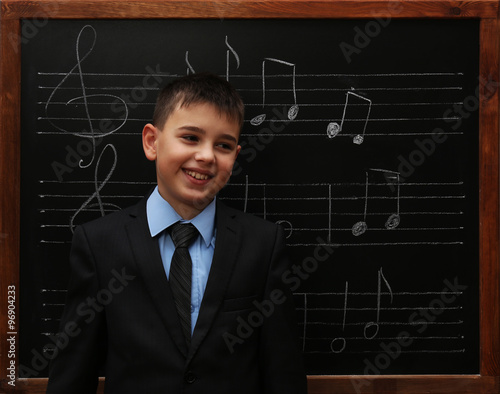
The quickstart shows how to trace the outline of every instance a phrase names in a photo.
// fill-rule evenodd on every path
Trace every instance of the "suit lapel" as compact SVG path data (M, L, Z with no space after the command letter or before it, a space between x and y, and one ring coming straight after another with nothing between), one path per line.
M221 306L228 283L231 276L239 247L240 237L240 233L239 224L229 210L224 204L217 202L216 221L217 231L214 255L205 292L203 298L198 318L193 335L187 361L189 362L199 347L209 330L218 311Z
M135 218L126 225L126 229L131 247L133 251L138 270L142 275L148 291L158 312L173 340L184 356L187 356L187 350L185 341L179 321L172 292L164 270L159 249L157 237L151 237L147 221L146 210L146 205L147 197L136 205L136 210L131 212L131 216Z

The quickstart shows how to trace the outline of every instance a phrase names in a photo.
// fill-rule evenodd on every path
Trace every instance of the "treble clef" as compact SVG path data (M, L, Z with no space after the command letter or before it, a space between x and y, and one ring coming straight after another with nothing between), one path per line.
M121 98L115 95L107 94L87 94L84 79L84 75L82 69L82 63L92 52L97 39L97 34L95 29L90 25L85 25L79 32L76 42L76 54L77 62L58 84L51 93L45 105L45 112L47 119L51 125L60 131L84 138L89 138L92 143L92 156L89 164L83 165L83 158L79 163L80 168L87 168L92 164L95 158L96 148L96 137L102 138L117 131L125 124L128 118L128 108L126 102ZM65 103L66 105L73 104L79 104L83 102L84 106L86 122L90 131L84 130L79 131L69 130L54 123L48 114L49 108L53 103L54 95L68 79L70 76L78 74L79 80L79 89L80 87L83 95L72 98ZM93 120L90 114L89 105L89 99L94 99L100 97L106 97L118 100L114 103L120 102L124 109L124 114L123 119L118 119L122 122L110 130L106 127L107 132L101 132L99 128L94 128ZM82 55L80 51L82 38L86 31L91 35L91 44L88 50Z
M112 176L117 164L117 152L115 147L111 144L107 144L103 149L97 161L94 173L94 183L95 191L81 206L73 215L70 219L70 228L73 233L75 226L74 222L77 216L82 212L96 208L98 208L101 216L105 216L105 208L116 210L120 210L121 208L115 204L107 203L103 203L100 192ZM98 174L102 158L105 152L108 148L112 150L113 154L113 162L111 168L103 181L99 185L98 178ZM97 203L91 203L93 199L97 199Z

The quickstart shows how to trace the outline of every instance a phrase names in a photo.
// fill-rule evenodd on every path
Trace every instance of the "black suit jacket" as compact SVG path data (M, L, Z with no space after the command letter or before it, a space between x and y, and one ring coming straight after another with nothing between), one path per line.
M280 277L288 266L281 227L218 203L216 214L217 235L212 265L190 349L186 347L170 287L161 260L157 239L150 236L146 214L146 198L135 206L78 227L75 231L70 259L71 273L66 306L61 325L61 340L57 348L58 354L52 361L47 394L95 393L100 366L104 368L106 393L120 394L135 393L172 393L305 394L306 382L298 341L292 294Z

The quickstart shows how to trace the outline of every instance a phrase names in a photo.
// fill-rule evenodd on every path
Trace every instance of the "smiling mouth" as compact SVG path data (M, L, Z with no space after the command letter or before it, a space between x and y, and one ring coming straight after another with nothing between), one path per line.
M194 171L186 170L185 169L185 173L198 180L207 180L211 178L211 176L206 174L202 174Z

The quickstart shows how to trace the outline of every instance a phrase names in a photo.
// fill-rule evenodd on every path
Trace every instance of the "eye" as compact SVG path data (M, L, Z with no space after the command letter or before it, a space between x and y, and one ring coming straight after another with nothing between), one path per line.
M216 146L220 148L225 151L232 151L234 146L228 143L220 142L222 143L217 144Z
M183 135L181 138L189 142L197 142L199 140L197 136L195 135Z

